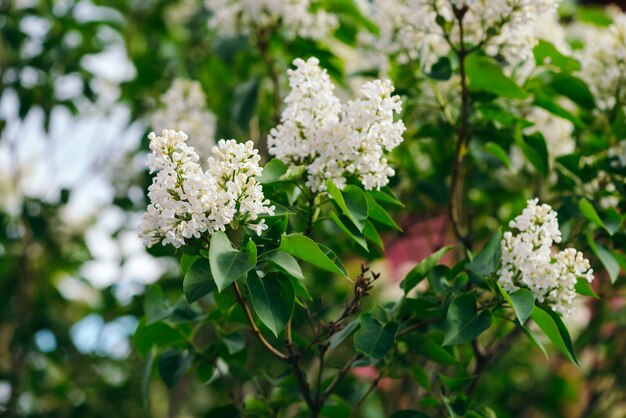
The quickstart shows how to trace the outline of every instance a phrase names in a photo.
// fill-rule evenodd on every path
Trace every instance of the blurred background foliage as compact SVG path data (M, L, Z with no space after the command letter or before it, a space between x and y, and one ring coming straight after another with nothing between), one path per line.
M376 60L365 63L357 49L359 33L377 34L378 29L353 0L324 0L323 7L338 14L340 25L331 37L315 41L284 36L278 30L227 39L218 38L206 25L211 14L200 1L117 0L0 0L0 408L11 416L54 417L136 417L149 415L145 406L151 405L151 416L235 416L232 411L213 409L224 403L230 388L186 376L169 396L166 384L143 374L146 350L134 349L131 337L144 314L145 287L159 280L165 295L179 295L182 275L169 247L145 250L136 234L138 218L146 206L145 193L151 179L144 167L150 118L174 78L198 79L206 93L208 108L217 115L217 138L254 139L262 149L269 131L279 121L280 105L287 91L286 71L295 57L317 56L347 98L355 81L379 75ZM608 253L595 250L599 277L608 269L616 284L601 279L600 300L592 301L573 325L583 368L577 369L555 353L547 361L525 341L519 341L478 389L478 396L487 399L500 416L624 416L626 412L626 366L626 305L620 270L625 267L624 234L595 233L597 243L587 238L590 222L582 219L574 182L590 183L601 170L625 175L603 161L580 170L573 160L604 152L613 138L613 119L603 125L583 102L574 116L580 148L559 160L554 181L542 183L540 170L526 165L517 179L501 169L512 146L513 113L520 114L509 101L495 103L475 92L480 114L468 183L469 214L474 242L481 242L522 208L532 193L557 202L564 233L581 249L601 245ZM375 290L380 301L392 299L405 267L452 240L445 220L449 171L454 155L454 130L440 114L439 104L423 92L431 81L418 67L389 60L388 73L404 101L405 143L391 156L397 173L391 184L406 207L395 212L405 232L398 237L384 236L388 257L375 263L383 275ZM391 380L369 403L362 416L380 417L385 404L410 405L417 398L426 406L430 398L416 380ZM578 9L576 3L564 2L561 18L568 23L582 16L601 26L611 19L602 8ZM347 284L326 296L340 307L351 289ZM247 356L241 341L233 341L224 356ZM330 248L360 251L339 235ZM536 78L534 89L545 93L550 80ZM231 371L233 379L248 379L244 367ZM322 290L331 284L321 276L316 285ZM342 416L339 404L328 416ZM618 195L623 196L623 182L616 181ZM622 198L614 213L624 209ZM608 208L601 217L614 217ZM166 332L154 326L152 333Z

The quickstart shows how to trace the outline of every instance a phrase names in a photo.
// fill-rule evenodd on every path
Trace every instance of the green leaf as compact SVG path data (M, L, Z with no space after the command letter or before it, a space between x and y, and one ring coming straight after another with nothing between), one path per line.
M185 275L183 282L183 291L187 300L190 304L196 301L202 297L210 293L216 289L216 283L212 276L210 266L209 260L205 258L198 258L191 266Z
M361 233L364 227L364 222L368 216L368 208L366 196L361 189L353 185L348 185L342 193L332 181L333 180L327 180L327 190L329 194L345 216L346 215Z
M160 376L170 391L176 386L182 377L189 368L193 360L193 355L187 352L183 353L173 349L168 349L159 355L157 364Z
M373 223L371 221L367 220L365 224L365 227L363 231L363 236L368 240L375 244L380 250L384 252L384 243L381 237Z
M293 256L313 265L342 276L348 278L346 272L338 267L322 250L312 239L300 234L290 234L282 237L281 243L279 249Z
M174 344L183 340L180 334L179 334L169 326L163 322L158 322L151 324L147 324L143 319L138 325L133 336L133 340L135 347L140 354L145 357L153 346L156 347L160 347Z
M596 255L607 271L610 277L611 283L614 283L617 279L620 272L620 266L616 258L611 251L601 245L596 243L591 234L587 234L587 239L588 243L592 250Z
M555 66L567 72L579 71L581 67L579 62L573 58L563 54L551 43L543 39L539 39L536 46L533 49L536 66L549 65Z
M257 251L256 246L253 241L248 241L248 243L243 245L241 250L235 249L225 233L221 231L216 231L211 238L209 253L210 269L212 273L218 289L220 293L233 282L255 267L257 258Z
M515 291L510 294L508 293L497 282L497 286L501 294L513 309L520 324L523 325L531 315L535 305L535 299L533 294L530 290L522 288Z
M466 58L466 71L470 82L469 86L472 91L484 91L496 94L500 96L515 99L524 99L528 97L529 93L520 87L511 79L503 73L501 65L491 58L482 56L471 55Z
M172 307L168 305L161 288L158 284L150 286L146 292L143 305L148 324L152 324L168 317L171 313L173 309Z
M406 206L397 199L391 190L386 187L380 190L373 190L367 191L376 201L382 205L386 205L393 208L400 209L404 208Z
M455 298L450 305L447 314L444 326L444 337L443 346L460 344L474 340L477 337L483 332L489 328L492 322L492 316L490 310L485 310L478 315L476 305L476 298L474 294L464 294Z
M537 306L535 306L531 316L534 321L545 334L562 353L566 355L576 366L580 366L577 361L572 342L567 329L558 315L551 310L547 311Z
M622 222L622 216L613 208L607 209L606 215L604 221L605 228L611 236L618 232L621 226Z
M546 349L543 343L539 340L538 340L534 334L527 325L523 325L522 327L524 332L532 343L543 353L547 361L549 357Z
M256 109L259 86L259 79L255 77L237 86L233 94L233 99L231 111L231 115L233 119L241 129L247 132L249 128L249 123Z
M366 195L367 200L368 212L368 218L376 221L380 223L388 226L398 231L402 231L402 230L393 219L385 209L373 198L369 191Z
M155 352L155 348L148 351L147 356L145 360L141 383L142 401L143 408L148 412L150 406L149 401L150 387L152 372L154 364Z
M359 319L355 319L338 332L333 335L330 340L330 349L334 349L338 346L357 329L360 324Z
M354 340L355 350L375 359L382 359L394 345L395 339L398 329L398 324L394 322L389 322L383 325L378 320L374 319L370 313L365 313L360 316L360 329L355 335Z
M592 110L595 106L595 99L586 82L579 78L570 74L560 73L554 75L548 86L553 89L558 93L570 99L584 109Z
M603 227L601 228L607 229L604 223L599 216L592 204L585 198L581 198L579 202L579 209L583 216L590 221L598 226Z
M493 142L488 142L485 146L485 150L494 156L502 162L507 168L511 168L511 163L508 155L501 146Z
M486 243L478 254L474 258L471 262L466 265L465 269L479 276L483 276L488 275L496 271L500 262L501 252L502 231L498 230Z
M457 360L454 355L442 347L439 343L434 341L433 339L426 335L415 333L410 335L409 340L410 342L409 347L410 351L428 358L436 362L444 364L456 364Z
M180 266L182 274L185 275L188 271L191 266L196 260L200 258L200 256L196 255L192 255L183 253L181 256L180 262Z
M547 177L549 170L549 160L547 146L543 135L539 133L533 133L535 134L520 136L522 135L516 135L516 144L520 149L526 158L535 168L540 175L545 178Z
M263 169L262 174L258 177L257 181L261 184L269 184L279 182L281 178L287 171L289 167L285 163L278 159L273 159L267 163Z
M255 311L263 323L273 332L277 338L291 317L293 311L295 299L294 289L290 281L279 274L269 274L261 279L253 270L248 276L247 284L249 289L252 302Z
M440 57L436 63L431 66L430 72L424 72L428 77L440 81L445 81L450 79L452 74L452 67L451 62L449 58L444 56L445 57Z
M304 280L304 276L298 262L294 257L287 253L282 251L275 251L270 254L267 258L268 262L278 269L284 273L300 280Z
M351 230L348 223L343 221L333 210L330 214L331 218L339 228L355 242L360 246L367 251L369 251L366 239L362 236L358 230ZM345 220L349 219L346 217L341 217Z
M575 286L576 293L586 296L589 296L598 299L600 299L598 295L595 293L590 284L585 278L579 277L578 276L577 281L577 282Z
M401 284L401 286L406 294L419 284L439 262L442 257L454 247L452 246L445 246L418 263L407 275Z
M612 123L612 131L616 138L621 140L626 138L626 107L622 106L618 106L615 117Z

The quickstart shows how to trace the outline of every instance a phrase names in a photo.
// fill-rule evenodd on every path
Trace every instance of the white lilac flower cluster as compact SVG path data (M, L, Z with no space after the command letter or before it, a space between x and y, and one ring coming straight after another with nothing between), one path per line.
M204 171L198 163L199 158L192 147L186 145L187 136L183 131L163 130L160 137L153 132L149 136L151 153L149 157L150 172L156 172L148 194L150 202L146 212L143 216L139 234L145 245L149 247L160 242L164 245L171 244L177 248L185 244L187 239L207 237L217 230L223 231L232 223L245 224L260 235L267 227L263 220L254 224L260 215L266 214L273 215L274 206L269 206L269 200L264 199L262 188L255 179L262 171L259 165L260 156L250 140L244 144L238 143L234 140L220 140L213 150L213 154L207 161L209 169Z
M561 242L561 237L556 212L547 204L538 205L538 199L528 200L527 208L508 225L516 232L506 231L501 242L502 254L501 266L497 272L499 284L509 293L522 288L528 288L540 303L546 303L554 311L564 315L569 315L573 312L572 303L576 296L575 286L579 276L591 283L594 278L589 262L582 253L570 247L553 255L552 244Z
M612 109L616 103L623 103L626 99L626 91L623 87L626 82L626 14L620 13L615 15L613 24L608 28L598 28L588 25L577 25L574 29L580 29L584 27L584 31L578 30L574 35L583 36L584 48L578 52L577 56L581 62L582 69L580 75L586 81L595 97L599 108L606 111Z
M161 107L152 117L152 126L155 131L159 132L165 129L172 129L185 132L189 137L189 143L203 160L209 156L215 143L216 119L215 115L207 109L205 94L199 82L183 79L175 79L169 89L160 97Z
M319 39L326 36L338 26L338 21L335 15L320 9L315 9L316 0L205 0L206 7L213 13L209 21L209 27L214 30L222 37L233 37L241 34L248 35L272 28L276 28L280 26L288 37L297 37L312 39Z
M315 192L326 191L326 183L329 178L341 189L345 186L347 177L356 177L368 191L385 186L394 172L384 155L385 151L390 151L400 144L405 127L402 121L394 121L394 114L401 113L401 98L392 95L394 88L389 80L368 82L361 86L361 98L342 104L334 93L334 87L325 69L320 68L318 59L311 58L306 61L299 59L294 60L295 69L288 71L291 90L285 101L287 106L282 115L281 124L272 130L268 138L269 152L288 165L305 165L308 173L307 185Z
M483 44L487 53L493 56L501 56L510 64L516 64L526 60L532 55L532 49L536 43L535 29L541 16L554 12L561 0L372 0L371 15L380 28L380 35L375 42L376 47L388 54L397 54L400 63L418 59L428 68L439 56L446 55L449 49L442 26L450 26L447 35L453 43L458 43L460 32L455 10L465 10L463 17L464 40L469 45ZM437 21L443 19L445 23L441 26Z

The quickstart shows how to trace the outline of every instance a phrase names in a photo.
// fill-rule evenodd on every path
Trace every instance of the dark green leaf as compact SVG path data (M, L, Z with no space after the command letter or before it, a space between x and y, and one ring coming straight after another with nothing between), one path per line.
M596 225L606 229L606 227L604 223L599 216L592 204L585 198L581 198L579 202L579 209L583 216Z
M476 307L476 297L472 294L464 294L455 298L450 305L447 314L444 327L444 338L443 345L453 345L468 342L473 340L490 327L492 320L492 316L489 310L485 310L478 315Z
M212 276L210 266L209 260L205 258L198 258L191 266L185 275L183 282L183 291L187 300L190 304L196 301L202 297L210 293L216 289L216 284Z
M371 196L371 192L368 192L366 195L368 207L368 217L382 224L389 226L394 229L398 231L402 230L384 208Z
M279 274L269 274L261 278L253 271L249 273L247 282L253 306L257 314L263 323L277 336L280 334L291 317L293 311L295 298L294 288L289 280Z
M233 119L242 130L247 131L249 123L256 109L259 86L259 79L255 77L237 86L233 94L233 100L231 114Z
M502 68L498 63L491 58L477 55L470 55L466 60L466 70L470 83L469 88L474 91L484 91L496 94L503 97L518 99L523 99L527 98L529 94L503 73Z
M263 169L261 176L258 177L258 182L261 184L269 184L274 183L280 181L280 179L287 171L289 167L285 163L278 159L273 159L267 163Z
M488 275L496 271L500 262L501 252L502 231L498 230L486 243L480 253L477 254L471 262L467 264L465 268L469 271L479 276L483 276Z
M348 225L352 225L347 217L343 216L341 219L334 211L329 214L331 218L339 228L355 242L360 246L367 251L369 251L366 239L362 236L360 232L354 227L352 230Z
M373 318L371 314L367 313L360 316L360 328L355 335L354 339L355 349L360 352L375 359L382 359L393 346L395 342L395 338L398 330L398 324L394 322L390 322L383 325L377 320Z
M592 236L589 234L587 238L588 243L592 250L596 255L607 271L609 275L612 284L616 281L620 271L620 266L617 260L611 251L601 245L596 243Z
M547 146L543 135L536 133L535 134L520 136L516 136L516 143L524 155L542 177L546 178L549 171L549 162Z
M508 155L501 146L493 142L488 142L485 146L485 150L496 157L498 159L508 168L512 166Z
M194 356L189 353L185 352L184 353L173 349L168 349L159 355L157 366L158 366L159 373L166 386L171 390L176 386L191 364Z
M446 364L455 364L457 361L453 354L448 351L440 345L441 339L436 342L429 336L417 333L415 333L410 335L409 340L410 341L409 348L410 351L423 356L439 363Z
M452 74L452 67L450 59L447 57L441 57L436 63L431 66L430 72L425 72L426 75L434 80L443 81L449 80Z
M401 410L393 413L390 417L391 418L431 418L426 413L416 410Z

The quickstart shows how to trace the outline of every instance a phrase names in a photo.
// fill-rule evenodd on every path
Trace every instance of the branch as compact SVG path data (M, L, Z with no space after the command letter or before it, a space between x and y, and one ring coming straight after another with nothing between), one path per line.
M251 312L236 282L233 282L232 287L234 291L236 299L243 309L251 329L261 344L275 357L282 361L289 363L289 358L284 354L279 351L268 342L263 335L260 330L257 326L255 322Z
M366 400L378 385L380 381L383 377L384 375L382 371L378 373L378 375L372 382L369 388L359 400L353 409L350 415L350 418L352 418L356 417L356 414Z
M353 356L349 362L345 364L343 368L339 371L333 380L326 389L321 396L320 401L323 404L328 398L332 393L337 385L342 381L349 372L355 362L361 359L364 355L358 353Z

